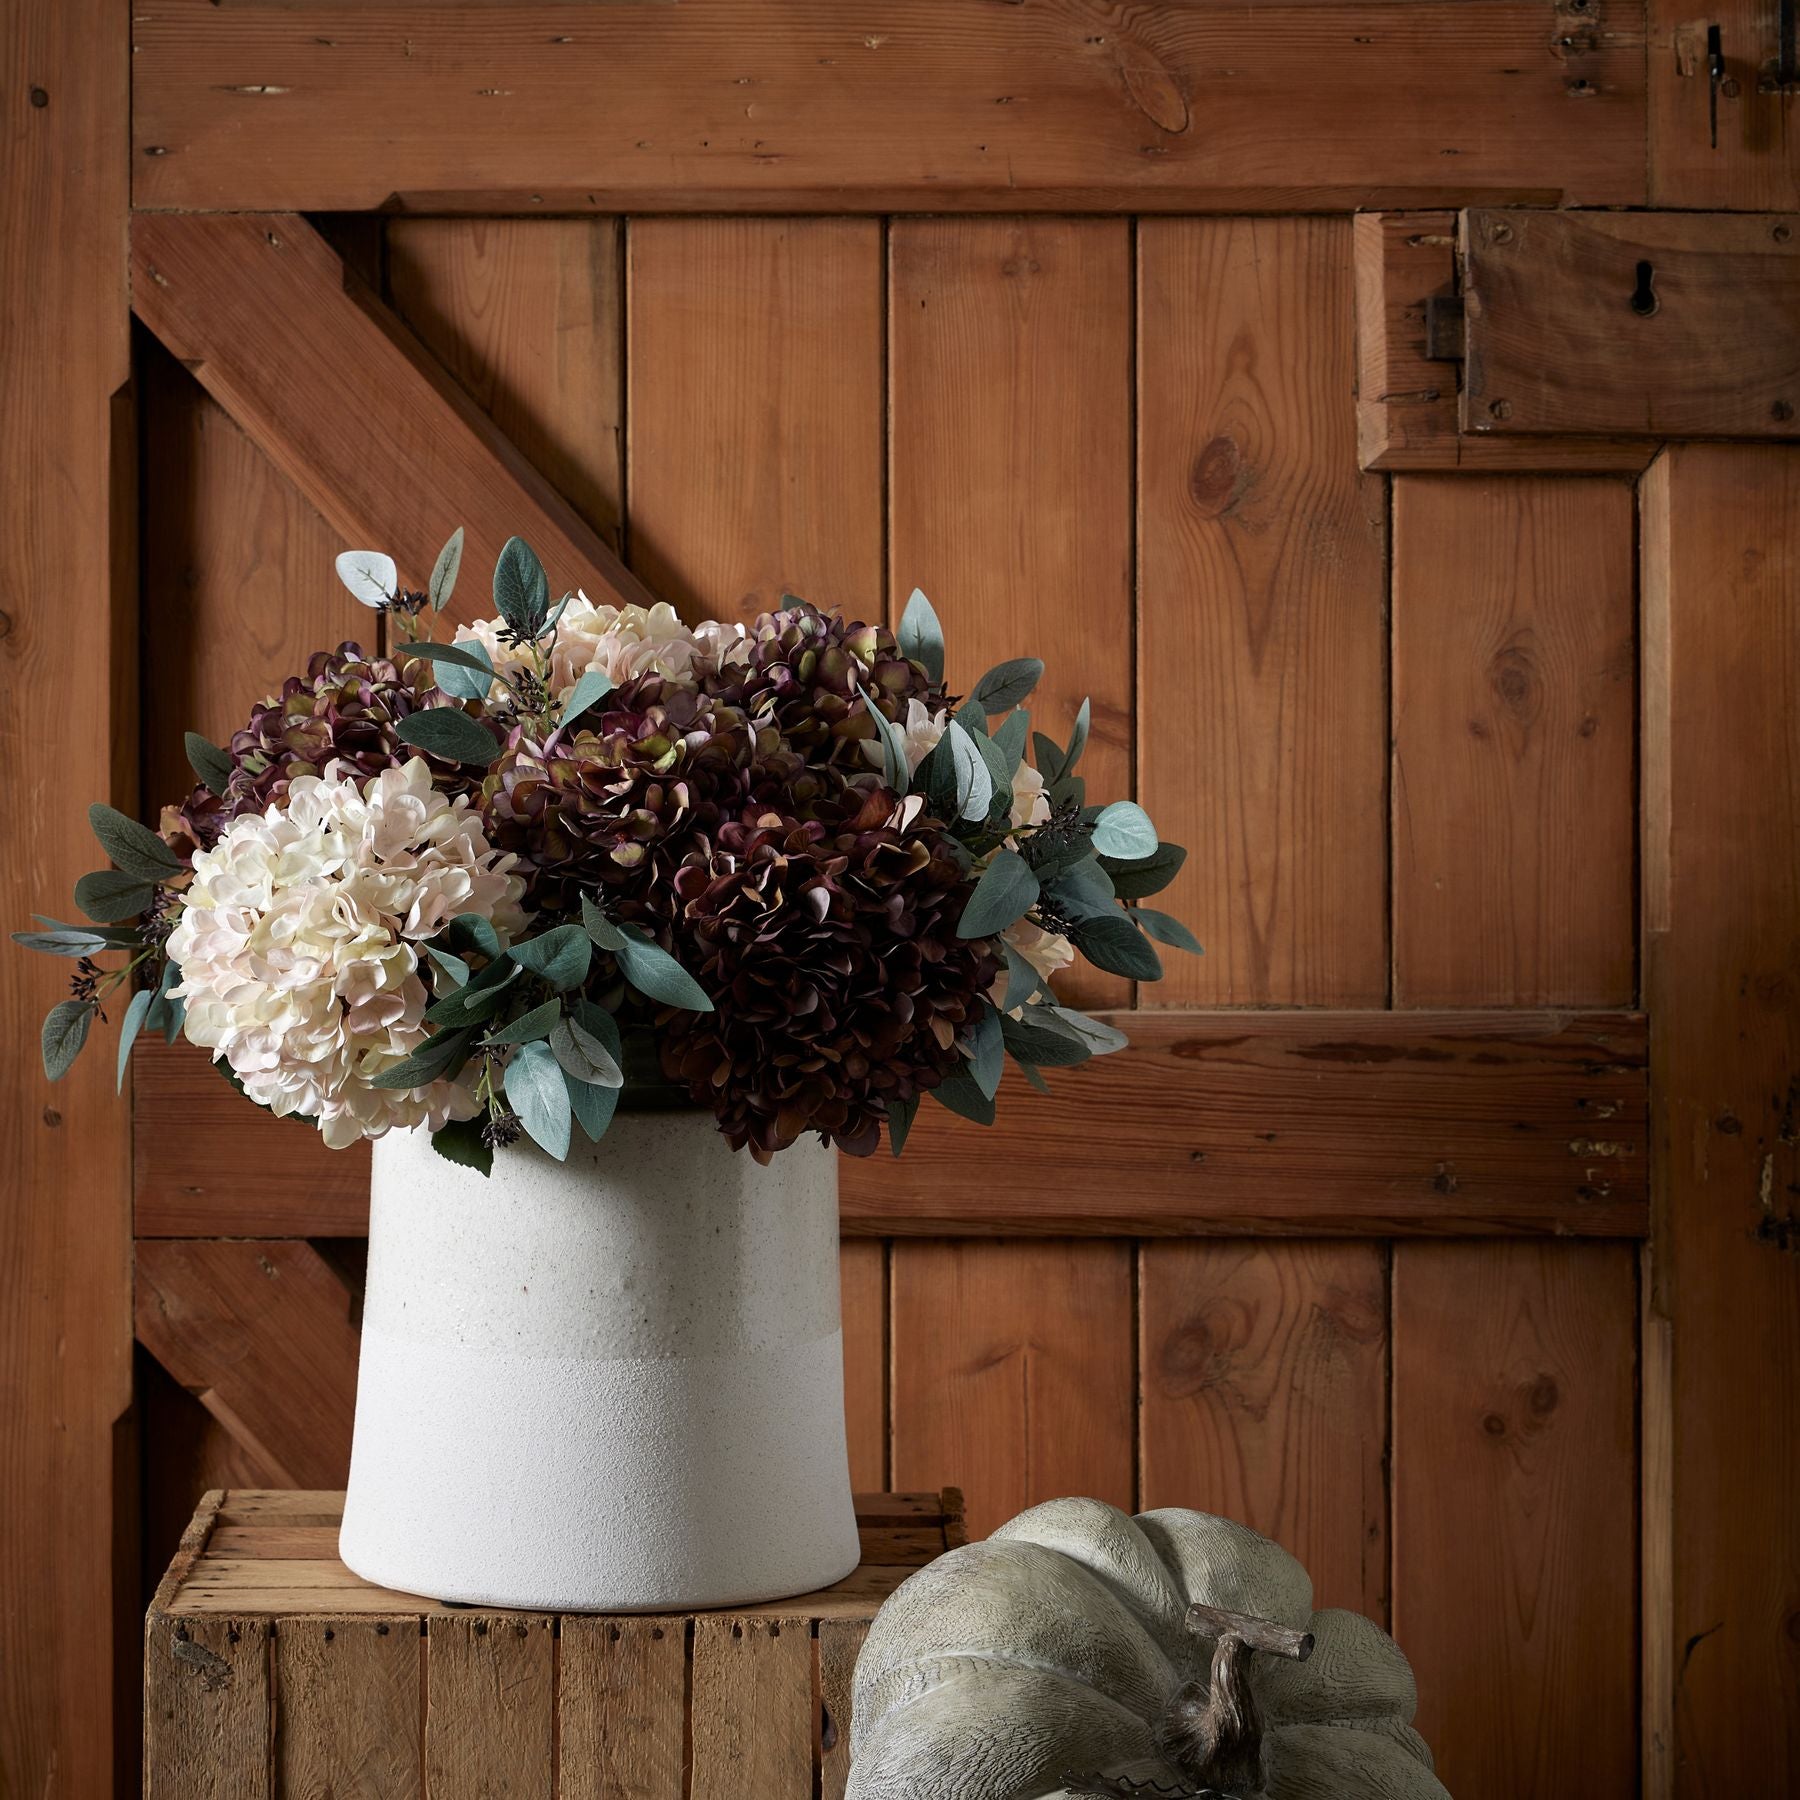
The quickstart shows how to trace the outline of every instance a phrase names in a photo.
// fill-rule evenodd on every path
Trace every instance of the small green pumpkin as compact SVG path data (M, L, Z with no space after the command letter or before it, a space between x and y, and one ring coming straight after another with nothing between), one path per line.
M910 1578L881 1607L856 1668L852 1760L846 1800L1026 1800L1031 1797L1230 1795L1247 1800L1447 1800L1424 1741L1411 1726L1417 1693L1408 1662L1389 1636L1357 1613L1312 1609L1311 1581L1297 1560L1269 1540L1227 1519L1173 1508L1132 1517L1099 1501L1067 1498L1027 1510L984 1541L950 1552Z

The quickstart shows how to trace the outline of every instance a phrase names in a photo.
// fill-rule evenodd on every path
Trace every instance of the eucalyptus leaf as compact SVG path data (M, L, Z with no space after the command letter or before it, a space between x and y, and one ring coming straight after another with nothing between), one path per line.
M919 1099L916 1095L909 1099L901 1101L889 1101L886 1110L891 1153L897 1158L901 1155L919 1106Z
M522 1044L547 1038L562 1018L562 1009L560 1000L552 999L530 1010L505 1026L488 1034L483 1041L486 1045Z
M577 1080L564 1069L564 1079L574 1116L585 1134L591 1141L598 1142L605 1134L617 1110L621 1089L617 1087L595 1086Z
M422 1047L370 1080L369 1085L382 1090L408 1090L427 1086L448 1073L463 1061L474 1033L467 1029L438 1030Z
M491 959L499 957L501 953L500 939L491 922L481 914L463 913L452 919L446 933L450 943L457 950L473 950Z
M496 609L522 641L534 640L544 627L549 610L549 593L547 576L537 556L522 538L515 536L507 541L497 560L494 576L493 596Z
M1096 858L1089 854L1042 884L1045 898L1056 913L1067 919L1079 920L1110 915L1117 912L1111 879Z
M504 960L490 965L466 985L435 1001L424 1013L424 1019L442 1030L472 1025L493 1015L502 1004L503 990L510 981L521 973L520 966Z
M573 1003L573 1016L583 1029L596 1039L616 1063L623 1069L624 1059L620 1032L616 1018L606 1008L584 998L578 996Z
M199 733L190 731L184 735L184 746L187 758L197 778L217 797L226 793L235 765L230 755Z
M952 1070L931 1092L934 1098L954 1113L983 1125L992 1125L995 1118L995 1101L990 1095L984 1095L966 1064Z
M75 885L74 896L78 908L90 918L101 922L114 923L137 918L150 906L156 891L155 885L122 871L109 869L84 875Z
M96 933L83 931L77 927L62 927L58 929L38 932L16 932L11 934L12 941L27 949L42 953L73 958L95 956L112 947L105 938Z
M136 991L122 1017L116 1067L116 1087L121 1093L129 1062L131 1050L143 1026L155 994L148 988Z
M1055 1028L1085 1044L1092 1055L1110 1054L1128 1048L1130 1040L1125 1033L1101 1020L1071 1008L1051 1006L1042 1010L1049 1014Z
M561 723L566 726L611 692L615 685L611 677L602 670L590 669L580 677L562 709Z
M627 927L615 953L622 975L638 991L663 1004L695 1012L709 1013L714 1010L713 1003L700 986L673 957L656 945L637 927Z
M1036 903L1040 893L1038 879L1022 857L1008 846L999 849L972 892L956 929L962 938L981 938L993 936L1015 921Z
M459 525L452 533L440 551L435 563L428 586L428 594L434 611L442 612L452 596L460 569L465 537L464 528Z
M1000 1015L991 1004L983 1004L972 1039L969 1071L981 1093L991 1100L996 1093L1004 1066L1005 1054Z
M1089 737L1091 722L1091 700L1085 696L1078 710L1068 745L1064 751L1062 772L1065 776L1073 772L1086 746Z
M1185 924L1171 915L1152 909L1138 907L1133 909L1131 915L1147 935L1161 943L1196 954L1204 954L1203 947Z
M1093 824L1092 841L1096 853L1127 861L1141 859L1154 853L1158 845L1157 833L1149 816L1132 801L1119 801L1104 807Z
M566 924L541 935L514 943L507 953L512 959L538 975L560 993L580 986L587 976L591 961L592 943L581 926Z
M616 1060L602 1044L576 1021L564 1018L549 1034L550 1049L565 1072L585 1085L616 1088L624 1086L623 1072Z
M950 745L954 780L953 808L954 816L973 821L985 821L994 795L993 779L985 760L973 737L959 721L951 719L945 735Z
M350 592L361 604L376 610L384 609L398 592L398 575L394 560L383 552L363 551L343 551L335 559L336 574Z
M990 714L1009 711L1023 702L1035 689L1045 673L1045 665L1040 659L1028 657L1008 660L987 671L975 685L971 695Z
M98 1009L94 1002L69 999L55 1004L46 1015L41 1032L41 1054L46 1077L53 1082L59 1080L66 1074L86 1042L93 1019Z
M432 962L447 978L452 988L461 988L467 985L470 979L469 965L461 958L428 943L423 948Z
M1040 1020L1040 1015L1050 1010L1043 1007L1028 1007L1022 1020L1003 1016L1001 1023L1003 1043L1011 1055L1018 1061L1040 1067L1060 1067L1073 1066L1089 1060L1091 1052L1081 1040L1064 1031L1047 1028L1049 1022Z
M1019 708L1009 713L1000 726L992 735L994 743L1007 758L1008 783L1022 762L1030 732L1030 714Z
M482 1133L484 1119L478 1118L449 1122L432 1134L431 1143L438 1154L453 1163L472 1168L484 1176L491 1176L494 1151L484 1140Z
M1129 861L1102 857L1101 865L1110 876L1115 894L1120 900L1135 900L1158 893L1172 882L1186 860L1187 852L1183 847L1164 841L1149 856Z
M1132 922L1129 912L1115 910L1077 922L1071 933L1071 941L1089 961L1106 971L1140 981L1154 981L1162 979L1163 969L1156 951Z
M581 898L583 927L592 941L603 950L616 953L625 941L625 934L607 918L600 906L584 893Z
M874 724L881 751L883 781L896 795L904 797L909 790L910 776L906 754L904 737L897 725L884 714L871 695L864 694L864 704Z
M508 1063L504 1078L505 1095L528 1135L558 1162L566 1159L570 1145L573 1108L563 1073L548 1045L540 1041L519 1046Z
M1011 944L1003 940L1001 944L1008 972L1008 979L1001 1010L1009 1014L1026 1005L1042 990L1046 991L1042 978L1034 966Z
M1033 753L1035 765L1047 784L1052 784L1065 774L1065 754L1062 746L1043 732L1032 732Z
M413 712L398 722L395 733L403 742L455 762L488 767L499 755L499 746L493 736L459 706L440 706Z
M152 830L109 805L97 802L89 806L88 814L91 828L110 859L119 869L146 881L159 882L183 872L185 865L177 854Z
M944 638L941 624L933 607L921 589L914 587L904 610L897 633L899 647L903 655L921 665L932 682L939 683L944 679Z
M439 690L455 698L466 700L484 700L491 691L495 673L491 659L485 647L475 639L462 643L438 644L420 642L407 646L408 652L431 662Z
M1051 1091L1048 1084L1037 1067L1033 1064L1015 1059L1016 1066L1020 1069L1028 1083L1039 1093L1049 1095Z

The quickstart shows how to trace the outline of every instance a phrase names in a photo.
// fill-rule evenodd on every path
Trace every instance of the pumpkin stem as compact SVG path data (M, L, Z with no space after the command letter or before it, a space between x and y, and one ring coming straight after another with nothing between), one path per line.
M1208 1680L1186 1682L1173 1697L1158 1728L1158 1748L1200 1792L1213 1791L1247 1800L1264 1792L1263 1723L1247 1678L1250 1658L1257 1650L1304 1662L1315 1644L1311 1634L1270 1620L1196 1603L1185 1616L1188 1629L1216 1639Z

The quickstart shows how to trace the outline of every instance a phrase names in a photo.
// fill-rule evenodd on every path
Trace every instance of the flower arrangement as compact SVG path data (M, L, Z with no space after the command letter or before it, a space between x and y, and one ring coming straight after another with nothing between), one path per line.
M612 607L573 593L554 604L539 559L514 537L495 566L495 617L432 641L462 561L459 529L422 592L402 588L390 557L351 551L337 560L344 583L389 626L385 655L349 643L317 654L222 747L188 734L197 786L152 829L102 804L89 813L111 865L76 884L84 925L45 919L21 944L77 960L70 993L45 1019L42 1057L52 1080L66 1072L112 997L124 1000L118 1078L141 1029L187 1035L251 1101L314 1123L331 1146L424 1124L445 1156L488 1171L495 1150L525 1134L555 1157L605 1132L624 1088L712 1109L729 1143L765 1161L808 1131L861 1156L886 1136L898 1155L923 1095L987 1124L1008 1056L1042 1089L1041 1072L1123 1047L1119 1031L1058 1002L1051 981L1076 956L1142 982L1162 975L1156 942L1199 951L1184 925L1135 902L1168 884L1184 859L1133 802L1089 805L1078 767L1090 726L1085 702L1067 744L1033 731L1024 704L1044 671L1032 657L1001 663L960 699L945 692L942 628L925 596L915 591L896 633L792 600L748 625L684 624L668 605Z

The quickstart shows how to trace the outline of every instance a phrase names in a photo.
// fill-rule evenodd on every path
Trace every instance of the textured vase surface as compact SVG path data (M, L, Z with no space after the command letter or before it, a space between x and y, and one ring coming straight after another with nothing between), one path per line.
M620 1112L600 1145L579 1141L561 1165L526 1141L497 1154L490 1179L437 1156L425 1131L392 1132L374 1144L369 1260L352 1460L340 1545L344 1562L365 1580L450 1601L562 1610L649 1611L736 1604L809 1592L843 1578L859 1561L845 1444L835 1154L810 1139L762 1166L727 1147L709 1113Z

